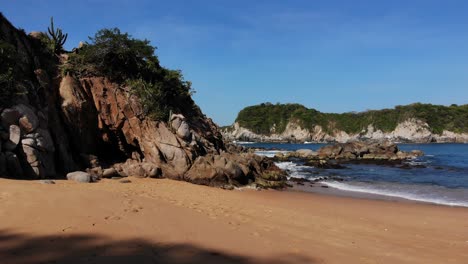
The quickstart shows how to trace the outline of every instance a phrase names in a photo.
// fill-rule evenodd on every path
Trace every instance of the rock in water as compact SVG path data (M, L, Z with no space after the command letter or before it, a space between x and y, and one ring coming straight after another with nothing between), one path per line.
M85 183L89 183L93 180L90 174L82 171L76 171L67 174L67 178L68 180L72 180L78 182Z

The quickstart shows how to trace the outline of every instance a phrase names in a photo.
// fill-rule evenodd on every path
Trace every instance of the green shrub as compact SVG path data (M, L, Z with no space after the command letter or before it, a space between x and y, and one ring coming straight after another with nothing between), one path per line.
M70 68L75 70L77 74L84 75L99 75L108 76L114 80L123 81L127 79L133 79L142 78L147 79L151 77L152 73L159 68L159 62L157 58L154 54L155 48L150 45L148 40L141 40L132 38L128 33L123 33L117 28L111 29L102 29L97 32L94 37L89 37L90 42L85 43L83 47L75 54L71 55L69 60Z
M178 70L171 70L160 66L158 58L154 53L156 48L150 45L148 40L133 39L128 33L122 33L118 28L99 30L94 37L90 37L90 41L74 53L70 54L68 62L61 67L62 75L71 74L78 77L99 76L105 76L117 82L130 87L132 92L139 97L147 114L157 120L167 120L170 111L183 114L187 117L200 116L201 112L190 97L193 93L190 82L184 80L182 73Z

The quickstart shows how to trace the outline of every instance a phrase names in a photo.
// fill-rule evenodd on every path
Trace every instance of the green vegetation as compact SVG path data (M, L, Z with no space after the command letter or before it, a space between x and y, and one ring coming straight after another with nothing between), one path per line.
M51 46L52 51L56 54L60 54L64 51L63 46L67 40L68 34L63 34L62 29L59 28L55 29L54 26L53 17L51 17L51 25L48 29L48 32L50 37L52 48Z
M459 106L455 105L447 106L417 103L404 106L397 106L393 109L374 110L356 113L352 112L339 114L333 113L322 113L314 109L310 109L298 104L277 104L265 103L259 105L247 107L240 111L236 120L243 127L247 128L255 133L268 135L271 134L270 128L275 127L276 133L281 133L285 130L286 126L289 121L295 121L304 128L311 129L316 125L322 126L325 131L330 132L336 129L344 131L348 133L359 133L364 130L371 124L377 129L387 132L394 130L398 124L412 118L416 118L428 123L432 132L438 134L445 130L461 133L462 132L468 132L468 105L463 105Z
M16 67L17 59L17 55L16 50L13 46L6 42L0 40L0 90L0 105L8 105L20 92L17 84L19 77L18 67Z
M161 66L157 57L154 53L156 48L150 45L149 41L132 38L128 33L123 33L117 28L103 29L97 32L94 37L89 37L90 42L86 43L74 53L70 54L68 63L62 67L62 74L71 74L77 77L105 76L123 85L130 87L132 92L139 97L147 113L156 120L167 120L170 111L183 114L188 117L202 114L191 98L193 92L190 81L185 81L180 71L167 69Z

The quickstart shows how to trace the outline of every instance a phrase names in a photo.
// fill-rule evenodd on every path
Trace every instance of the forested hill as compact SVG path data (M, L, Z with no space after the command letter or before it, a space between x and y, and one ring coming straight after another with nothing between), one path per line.
M408 105L400 106L390 109L374 110L370 110L362 112L332 113L323 113L317 110L308 108L299 104L279 104L263 103L261 104L247 107L240 111L237 117L236 121L240 126L249 130L257 134L268 135L274 132L278 134L282 133L290 121L294 121L302 127L306 129L313 129L314 126L318 125L328 132L335 130L340 130L350 134L359 133L364 130L370 125L377 129L387 132L393 131L398 124L412 118L418 119L428 124L432 133L436 134L440 134L445 130L451 131L457 133L464 133L468 132L468 105L452 105L448 106L416 103Z

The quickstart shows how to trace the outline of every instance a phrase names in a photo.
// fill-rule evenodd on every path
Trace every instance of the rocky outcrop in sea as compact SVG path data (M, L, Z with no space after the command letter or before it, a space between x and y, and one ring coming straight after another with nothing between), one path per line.
M276 161L288 161L296 159L304 161L304 165L324 169L340 169L344 168L343 164L352 163L387 165L402 165L404 161L412 160L425 154L419 150L414 150L409 152L401 151L396 144L390 142L376 143L370 143L359 141L355 142L343 143L339 143L322 147L316 151L308 149L301 149L291 152L282 153L282 152L277 153L273 159Z

